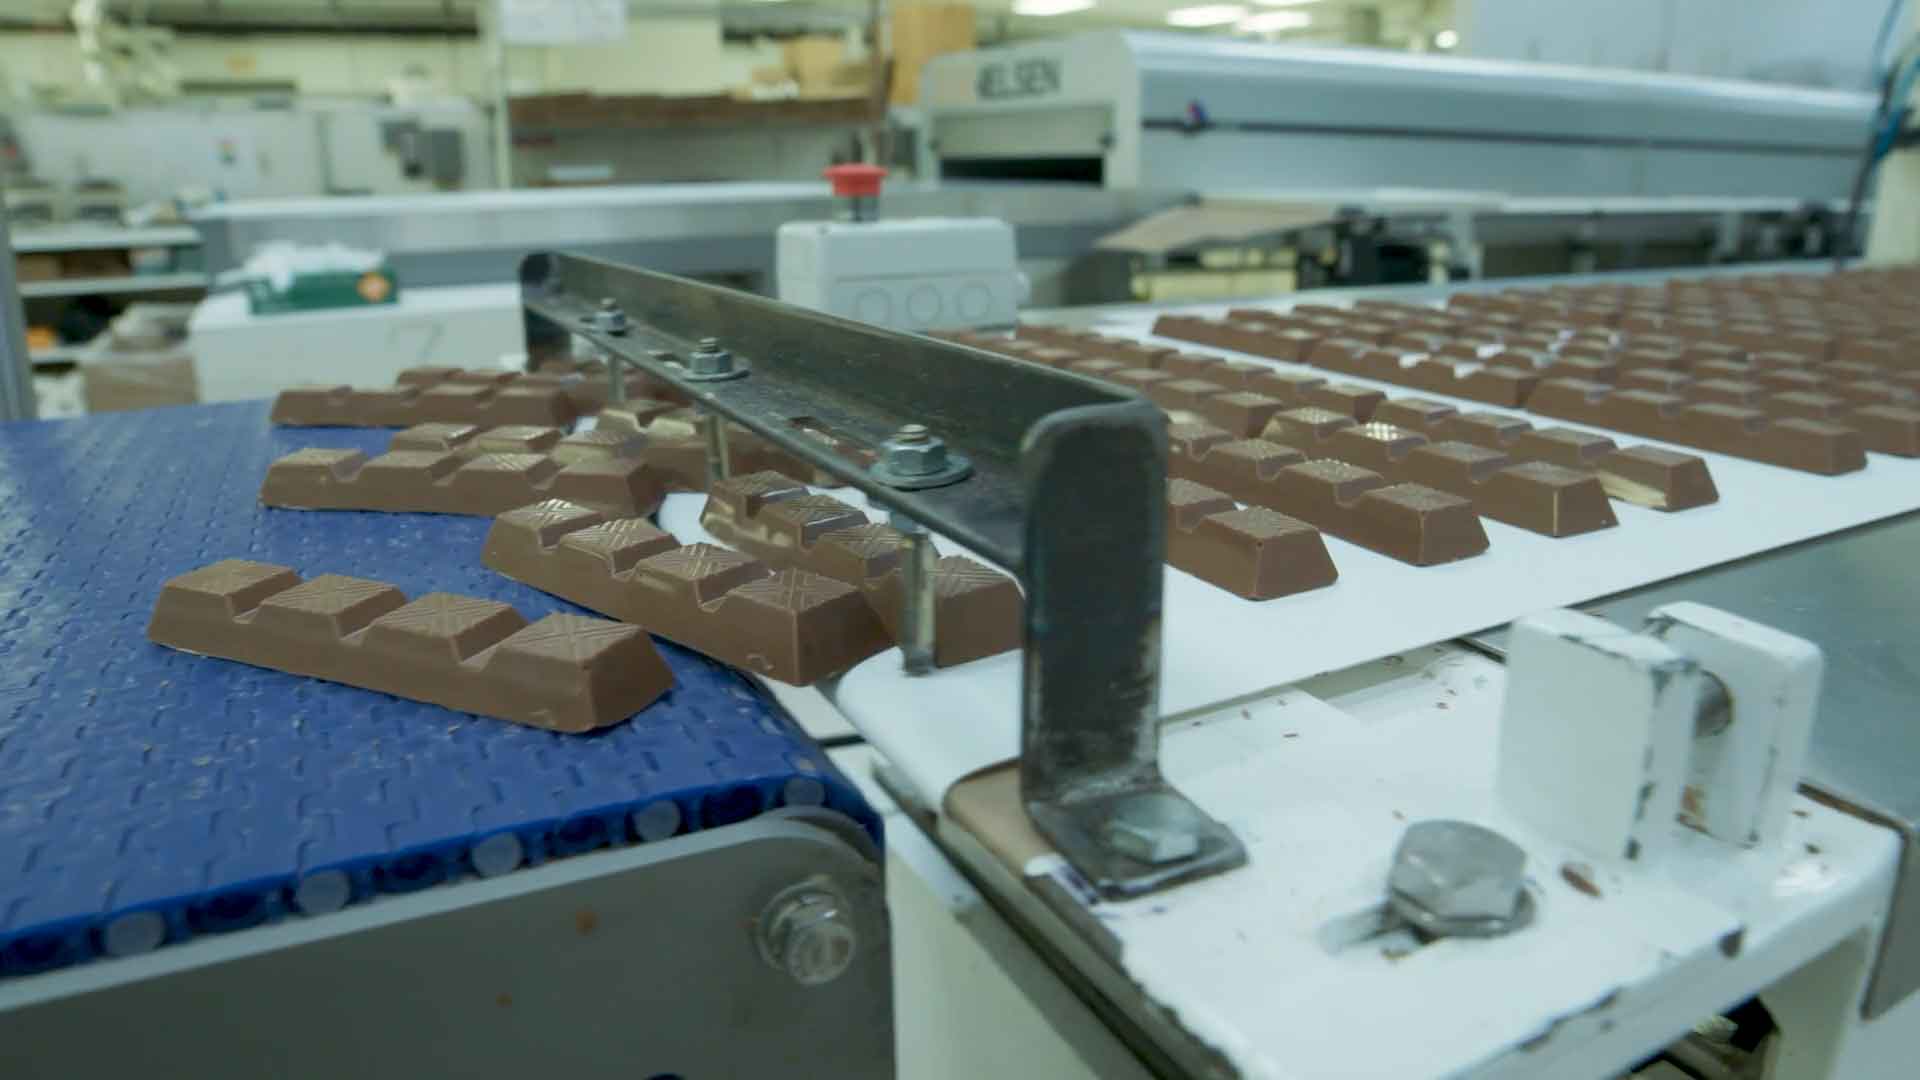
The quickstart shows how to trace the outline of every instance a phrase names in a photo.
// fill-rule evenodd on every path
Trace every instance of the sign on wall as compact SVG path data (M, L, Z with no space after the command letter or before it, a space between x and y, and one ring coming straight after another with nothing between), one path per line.
M499 0L500 30L503 41L513 45L589 44L624 42L627 37L627 0Z

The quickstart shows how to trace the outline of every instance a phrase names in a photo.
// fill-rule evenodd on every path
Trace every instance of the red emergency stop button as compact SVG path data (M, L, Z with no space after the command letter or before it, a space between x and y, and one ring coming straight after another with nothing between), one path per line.
M880 194L882 183L888 172L886 168L876 165L851 163L831 166L824 170L824 175L830 182L834 194L839 197L862 198L876 197Z

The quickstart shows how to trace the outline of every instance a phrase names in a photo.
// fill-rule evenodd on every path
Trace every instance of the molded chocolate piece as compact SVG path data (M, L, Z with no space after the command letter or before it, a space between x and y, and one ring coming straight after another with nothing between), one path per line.
M886 632L856 587L800 569L774 570L751 557L707 544L680 545L670 536L638 518L610 519L583 506L552 499L498 516L483 547L482 563L506 576L647 630L725 662L799 686L845 670L890 645Z
M1167 564L1251 601L1277 598L1334 584L1338 575L1317 528L1264 507L1239 508L1223 493L1176 477L1168 483Z
M293 387L278 394L270 414L273 423L292 426L404 427L427 422L459 423L486 426L515 425L570 426L582 412L567 391L585 377L432 367L422 367L400 371L392 388L358 389L342 385Z
M486 428L463 424L431 423L413 426L395 434L389 444L391 451L418 450L450 452L467 459L487 454L542 454L563 465L589 461L639 457L646 444L645 437L611 428L566 434L557 428L522 425Z
M1335 461L1304 461L1299 451L1264 440L1232 440L1225 432L1202 425L1174 425L1170 430L1169 474L1218 490L1239 501L1276 510L1346 540L1420 566L1450 561L1484 552L1488 541L1470 502L1414 484L1390 485L1376 473Z
M555 731L584 732L621 722L652 703L673 685L672 675L652 642L638 628L573 614L552 614L530 625L510 605L437 592L408 602L400 591L384 583L328 574L304 582L289 568L242 560L226 560L171 579L163 586L147 631L150 641L169 647L344 684Z
M395 450L370 460L356 450L309 448L284 456L271 464L259 495L262 504L283 508L317 510L366 510L490 516L548 498L563 498L623 516L646 516L656 511L666 493L662 476L639 459L610 457L582 460L563 465L553 457L539 454L483 454L468 457L455 451Z
M1760 410L1715 403L1688 404L1683 398L1647 391L1617 391L1603 384L1561 379L1545 381L1528 404L1537 413L1823 475L1834 475L1864 468L1866 463L1860 436L1854 430L1823 422L1796 418L1771 420Z
M907 538L889 526L871 523L862 511L829 496L811 494L804 485L778 472L764 471L723 480L712 488L701 516L702 525L719 540L777 567L795 567L838 580L860 589L890 638L898 640L904 598L901 560ZM1023 640L1022 598L1014 579L970 559L953 555L935 561L935 667L945 667L1020 648Z
M1551 537L1566 537L1613 527L1617 522L1604 489L1591 471L1576 471L1541 462L1518 462L1501 451L1454 441L1431 443L1424 435L1388 424L1340 425L1329 428L1316 425L1312 416L1296 419L1303 410L1277 415L1265 437L1317 456L1325 456L1373 470L1392 480L1420 484L1470 500L1478 514Z

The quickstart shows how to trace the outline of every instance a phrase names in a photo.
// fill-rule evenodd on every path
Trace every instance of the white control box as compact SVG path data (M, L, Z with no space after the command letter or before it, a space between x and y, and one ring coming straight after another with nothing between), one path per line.
M1014 233L1008 222L987 218L929 219L790 223L780 226L777 235L777 293L780 300L893 329L912 331L1011 327L1027 294L1027 281L1018 269Z

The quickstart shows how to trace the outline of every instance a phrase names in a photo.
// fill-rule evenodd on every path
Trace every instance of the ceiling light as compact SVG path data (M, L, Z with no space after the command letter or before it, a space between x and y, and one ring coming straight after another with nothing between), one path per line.
M1267 7L1281 7L1296 6L1319 2L1319 0L1252 0L1256 5Z
M1017 15L1032 17L1047 17L1068 14L1086 10L1095 6L1095 0L1014 0L1011 11Z
M1236 23L1236 30L1248 33L1267 33L1299 29L1312 24L1312 17L1305 12L1285 11L1269 11L1249 15Z
M1207 4L1173 9L1166 14L1165 21L1169 26L1195 28L1217 26L1236 22L1247 16L1247 9L1241 5L1218 4Z
M1440 30L1435 36L1434 41L1437 48L1447 50L1455 48L1459 42L1459 34L1453 29L1449 28Z

